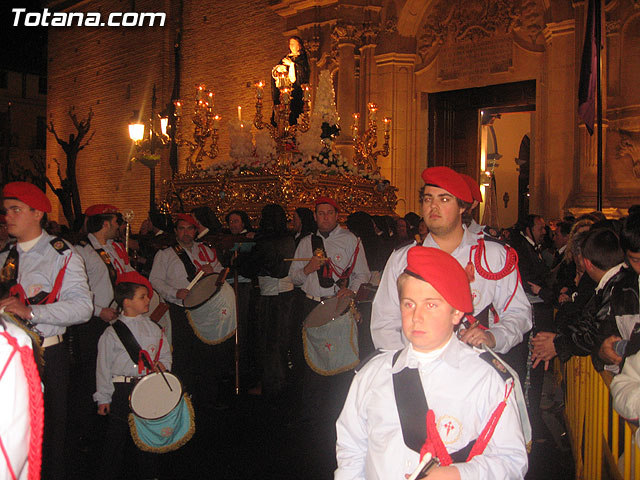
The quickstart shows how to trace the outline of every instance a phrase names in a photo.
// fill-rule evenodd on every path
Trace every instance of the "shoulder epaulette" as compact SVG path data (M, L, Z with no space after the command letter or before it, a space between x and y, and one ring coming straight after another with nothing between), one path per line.
M376 349L365 357L358 365L355 369L356 373L357 372L362 368L372 359L383 352L382 350L378 349Z
M76 244L81 246L84 247L90 244L88 237L83 237L79 239Z
M415 239L408 239L404 242L403 242L394 248L394 251L396 251L400 249L410 245L415 244L417 245L417 243Z
M507 247L507 242L499 238L497 229L487 226L482 230L484 240L494 242Z
M69 247L63 239L59 237L54 237L50 242L50 243L55 250L61 255L63 255L65 251L69 249Z
M478 356L489 364L493 369L495 369L498 374L506 381L513 378L511 374L503 364L490 353L485 351Z

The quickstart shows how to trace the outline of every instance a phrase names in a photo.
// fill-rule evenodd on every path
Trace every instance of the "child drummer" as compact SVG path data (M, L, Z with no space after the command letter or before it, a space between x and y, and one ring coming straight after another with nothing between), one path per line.
M410 344L398 352L386 352L371 359L356 373L343 410L337 422L337 469L334 479L407 479L419 469L420 461L431 456L439 460L428 473L416 478L441 479L522 479L527 471L527 450L512 386L514 381L502 364L492 364L493 358L489 352L483 353L461 342L453 332L466 314L473 310L471 293L466 273L455 259L442 250L417 245L408 251L408 266L397 282L400 301L403 331Z
M141 360L135 365L115 330L113 325L108 327L99 339L96 375L97 390L93 398L98 404L98 415L110 414L99 473L99 477L107 479L118 478L123 461L126 446L134 447L129 433L128 416L130 412L129 399L136 378L152 373L148 366L152 367L153 371L165 371L171 368L172 358L169 344L161 328L147 316L153 290L148 280L135 271L125 273L118 276L114 293L115 300L121 312L118 318L129 330L141 348L139 357L147 357L147 364ZM159 459L157 455L134 448L137 455L141 478L153 478L159 476Z

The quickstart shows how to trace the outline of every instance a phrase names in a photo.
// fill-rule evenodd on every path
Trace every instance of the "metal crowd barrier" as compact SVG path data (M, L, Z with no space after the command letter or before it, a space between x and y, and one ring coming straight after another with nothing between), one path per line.
M565 398L565 419L575 463L577 480L602 480L606 479L621 480L640 479L640 449L632 440L637 427L618 415L614 409L609 390L612 375L608 372L598 373L594 368L589 357L574 357L562 368L556 360L556 371L564 372L564 379L566 383Z

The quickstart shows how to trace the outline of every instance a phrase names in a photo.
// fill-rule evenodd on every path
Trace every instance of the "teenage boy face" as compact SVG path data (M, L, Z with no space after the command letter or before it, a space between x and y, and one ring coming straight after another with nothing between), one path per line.
M444 236L453 231L461 225L461 216L464 211L458 204L457 199L448 191L438 187L427 185L424 190L424 196L422 206L423 217L427 227L435 236Z
M416 350L422 352L429 352L444 346L453 334L454 328L461 320L464 313L452 308L431 284L411 276L406 275L400 282L400 305L402 320L403 332Z
M132 299L125 299L123 303L124 308L127 312L129 316L134 316L141 315L148 312L149 310L150 301L148 289L144 286L139 286L135 291L134 295Z

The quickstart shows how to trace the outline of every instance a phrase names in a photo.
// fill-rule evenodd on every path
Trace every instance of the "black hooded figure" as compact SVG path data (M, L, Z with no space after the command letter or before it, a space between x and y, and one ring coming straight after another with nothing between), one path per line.
M281 62L272 69L272 77L271 81L274 110L271 121L275 126L275 106L280 104L280 92L276 83L278 72L288 72L289 79L295 78L291 86L292 90L291 94L289 124L292 125L297 124L297 118L303 111L303 97L302 84L309 84L310 70L308 58L302 39L296 35L289 38L289 54L282 59Z

